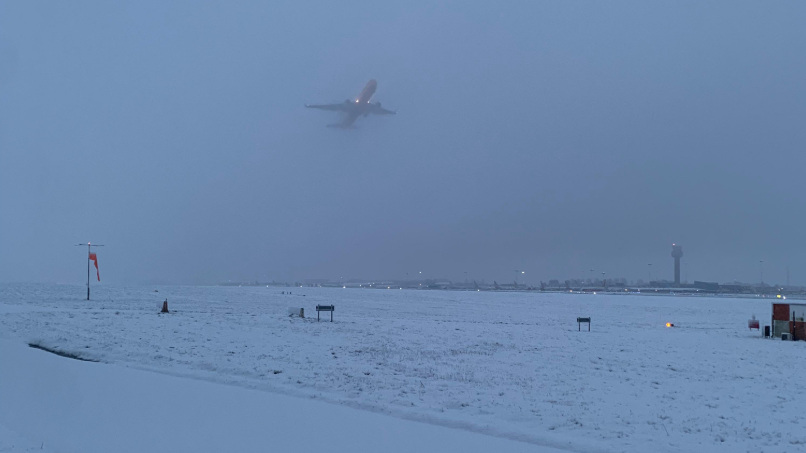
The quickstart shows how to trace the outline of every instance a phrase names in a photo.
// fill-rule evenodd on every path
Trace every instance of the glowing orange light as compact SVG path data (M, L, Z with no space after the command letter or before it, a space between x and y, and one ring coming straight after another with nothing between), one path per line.
M674 324L672 323L668 323L667 321L666 326L667 327L674 327Z

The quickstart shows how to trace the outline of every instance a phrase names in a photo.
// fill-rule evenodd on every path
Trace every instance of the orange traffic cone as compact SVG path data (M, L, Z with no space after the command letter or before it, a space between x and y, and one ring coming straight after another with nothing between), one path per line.
M162 308L161 313L169 313L167 299L166 299L163 304Z

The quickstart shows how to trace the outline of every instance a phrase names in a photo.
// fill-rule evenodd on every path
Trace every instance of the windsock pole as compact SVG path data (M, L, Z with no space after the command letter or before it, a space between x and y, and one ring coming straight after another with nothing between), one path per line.
M87 265L88 263L87 270L87 300L90 300L90 254L91 246L89 242L88 245L88 258Z
M96 247L103 246L105 245L97 244L92 244L88 242L87 244L78 244L75 246L82 246L86 245L88 247L87 276L87 300L90 300L90 261L91 247L95 246Z

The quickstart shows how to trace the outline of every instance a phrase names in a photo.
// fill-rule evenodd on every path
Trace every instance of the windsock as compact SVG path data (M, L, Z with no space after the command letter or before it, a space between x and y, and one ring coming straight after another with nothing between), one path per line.
M98 281L100 281L100 277L99 273L97 256L96 253L89 253L89 259L93 261L96 269L97 277Z

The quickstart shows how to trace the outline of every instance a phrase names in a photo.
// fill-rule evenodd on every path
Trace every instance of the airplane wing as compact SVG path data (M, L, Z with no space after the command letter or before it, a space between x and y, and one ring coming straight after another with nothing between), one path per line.
M343 122L328 125L328 127L348 129L351 128L353 124L359 115L354 112L346 114L342 121Z
M394 115L397 113L394 111L389 110L379 107L374 111L375 114L384 115Z
M349 111L350 104L345 103L338 103L334 104L330 104L312 105L305 104L305 107L318 109L330 111L340 111L345 112Z

